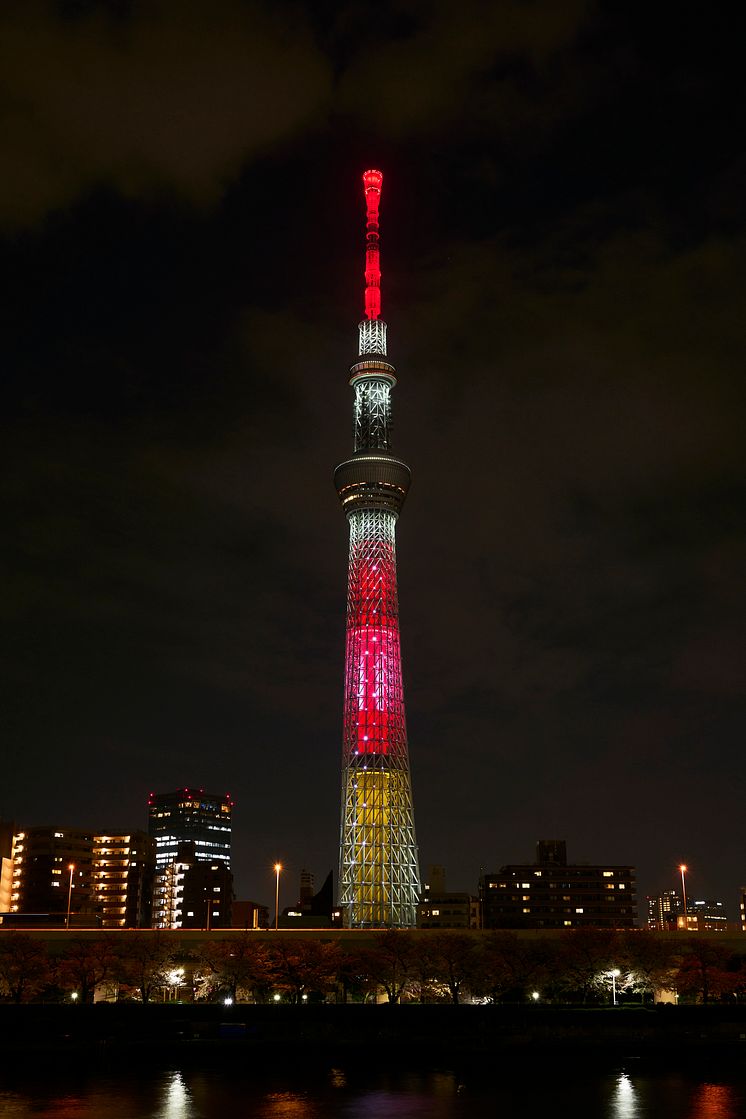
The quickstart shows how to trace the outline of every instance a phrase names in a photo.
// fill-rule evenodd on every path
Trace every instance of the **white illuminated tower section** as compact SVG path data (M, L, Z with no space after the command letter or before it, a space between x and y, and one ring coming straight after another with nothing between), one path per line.
M394 529L410 484L410 468L391 453L391 391L396 383L395 369L387 360L386 325L381 318L379 211L382 172L370 169L363 176L367 216L365 316L359 327L359 358L349 372L354 394L354 454L335 469L335 485L350 526L343 738L339 900L351 928L414 927L420 888L402 682Z

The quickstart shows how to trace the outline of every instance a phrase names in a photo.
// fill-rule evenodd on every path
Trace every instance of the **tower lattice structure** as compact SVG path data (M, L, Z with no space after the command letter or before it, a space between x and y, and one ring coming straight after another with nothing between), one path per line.
M379 215L382 173L372 169L363 174L366 213L365 317L359 326L359 358L350 370L350 384L354 391L354 454L335 469L334 482L350 528L344 704L339 891L339 902L351 927L414 927L420 886L402 680L395 544L396 523L410 484L410 468L391 451L391 392L396 383L395 369L387 359L386 323L381 319Z

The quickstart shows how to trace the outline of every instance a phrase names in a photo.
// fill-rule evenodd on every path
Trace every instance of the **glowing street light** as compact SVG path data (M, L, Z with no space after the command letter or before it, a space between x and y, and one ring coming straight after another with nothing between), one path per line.
M683 927L686 932L687 929L687 902L686 893L685 876L688 869L687 865L681 864L679 868L681 876L683 901Z
M540 997L540 992L534 990L533 992L532 990L531 997L535 1004L539 1001Z
M276 877L275 912L275 931L278 931L279 915L279 893L280 873L283 865L278 862L274 865L274 869Z
M66 925L65 923L66 930L69 930L71 909L71 897L73 885L73 875L75 868L75 864L71 863L68 867L69 871L69 882L68 895L66 919Z
M620 975L620 969L613 969L610 973L611 978L612 982L612 1005L615 1006L617 1005L616 991L616 980Z

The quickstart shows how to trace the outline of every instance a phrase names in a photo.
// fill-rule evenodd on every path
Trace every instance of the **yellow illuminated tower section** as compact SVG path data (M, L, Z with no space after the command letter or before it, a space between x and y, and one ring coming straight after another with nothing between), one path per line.
M345 675L339 886L339 903L351 928L414 927L420 887L402 681L395 544L395 527L410 484L410 468L391 452L391 392L396 383L395 369L387 359L386 325L381 318L379 216L382 173L373 169L363 174L366 214L365 318L359 325L359 356L349 373L354 395L354 454L335 469L335 485L350 528Z

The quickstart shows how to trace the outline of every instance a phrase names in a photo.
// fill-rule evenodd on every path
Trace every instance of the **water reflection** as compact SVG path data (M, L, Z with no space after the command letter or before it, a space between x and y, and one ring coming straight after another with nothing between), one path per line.
M316 1113L316 1109L310 1102L306 1093L289 1091L268 1093L260 1112L263 1119L310 1119Z
M633 1119L641 1114L637 1093L635 1087L627 1074L623 1071L617 1078L612 1095L609 1114L611 1119Z
M736 1107L738 1103L738 1098L732 1086L722 1084L704 1083L697 1088L694 1098L690 1119L737 1119Z
M167 1075L162 1105L156 1113L157 1119L190 1119L192 1113L190 1094L186 1086L183 1075L180 1071L175 1071Z

